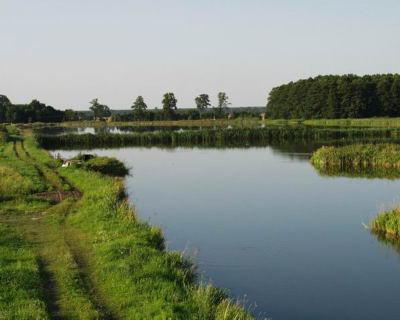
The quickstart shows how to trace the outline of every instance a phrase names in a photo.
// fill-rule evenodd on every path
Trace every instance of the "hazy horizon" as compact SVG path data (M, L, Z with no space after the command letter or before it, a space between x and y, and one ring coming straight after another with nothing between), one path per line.
M178 107L193 107L195 95L209 93L214 105L218 91L227 92L233 107L246 106L265 106L268 91L282 83L324 74L357 74L398 73L400 69L400 41L397 35L400 30L400 3L393 0L377 1L337 1L333 3L322 3L316 0L294 1L231 0L217 1L172 0L168 1L118 1L92 0L84 1L38 0L34 1L0 0L0 94L6 94L13 103L26 103L34 98L60 109L88 110L90 100L97 97L113 109L128 109L137 95L142 95L150 108L160 106L163 93L173 91L178 99Z

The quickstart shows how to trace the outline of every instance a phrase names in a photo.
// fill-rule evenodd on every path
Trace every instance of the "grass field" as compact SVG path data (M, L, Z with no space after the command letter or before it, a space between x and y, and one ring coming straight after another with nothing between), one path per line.
M199 285L196 281L197 276L193 265L178 252L166 252L161 229L142 223L125 199L123 179L78 168L63 168L43 150L39 148L29 131L25 131L21 137L16 131L0 144L0 189L8 193L0 198L0 319L208 319L253 319L241 305L229 299L223 291L209 285ZM66 191L80 190L81 197L71 196L58 203L35 197L36 193L42 191ZM17 187L11 188L14 183Z

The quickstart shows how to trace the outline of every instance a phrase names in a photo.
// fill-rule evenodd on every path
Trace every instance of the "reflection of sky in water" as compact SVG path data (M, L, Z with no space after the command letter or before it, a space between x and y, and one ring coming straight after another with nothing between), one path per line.
M400 181L320 177L308 162L309 148L289 145L271 148L229 149L183 149L133 148L106 150L95 150L97 154L115 156L124 161L131 169L132 176L127 178L127 187L130 198L137 207L141 218L161 226L165 231L168 247L174 250L186 250L195 256L201 272L217 285L230 289L233 295L240 297L246 294L250 303L257 303L257 311L277 319L399 319L398 298L400 294L400 259L395 251L379 242L361 224L369 222L383 204L398 200ZM65 156L75 152L63 152Z

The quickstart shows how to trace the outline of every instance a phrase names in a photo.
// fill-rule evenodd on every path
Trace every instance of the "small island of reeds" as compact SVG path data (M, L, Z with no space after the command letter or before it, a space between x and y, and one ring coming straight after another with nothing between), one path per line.
M311 163L318 169L335 168L339 168L344 170L355 169L355 170L373 168L400 169L400 146L397 144L356 144L338 147L331 146L329 147L323 147L314 152L311 158Z
M400 206L395 208L381 213L371 221L370 226L371 230L378 235L382 235L389 238L395 238L397 239L400 235Z

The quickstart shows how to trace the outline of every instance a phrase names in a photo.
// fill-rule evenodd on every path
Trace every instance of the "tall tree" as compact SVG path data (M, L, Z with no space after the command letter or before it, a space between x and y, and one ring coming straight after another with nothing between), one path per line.
M200 114L200 118L202 114L211 104L210 103L209 95L207 94L201 94L195 98L195 100L196 106Z
M109 117L111 115L111 111L109 107L106 105L100 104L97 97L90 102L91 108L90 106L90 110L94 112L94 117L101 120L105 117Z
M144 120L146 117L147 106L142 96L138 96L133 104L131 108L132 108L133 112L133 116L135 120Z
M78 120L78 116L77 112L72 109L66 109L64 113L64 117L65 121L73 121Z
M221 116L224 114L230 104L229 102L229 98L225 92L219 92L218 95L218 104L217 113Z
M165 118L170 120L175 118L175 113L177 109L177 100L174 95L174 93L169 92L171 93L166 93L164 94L162 102L163 110L165 117Z
M5 122L6 122L6 117L7 109L10 105L11 103L9 99L4 95L0 95L0 123Z

